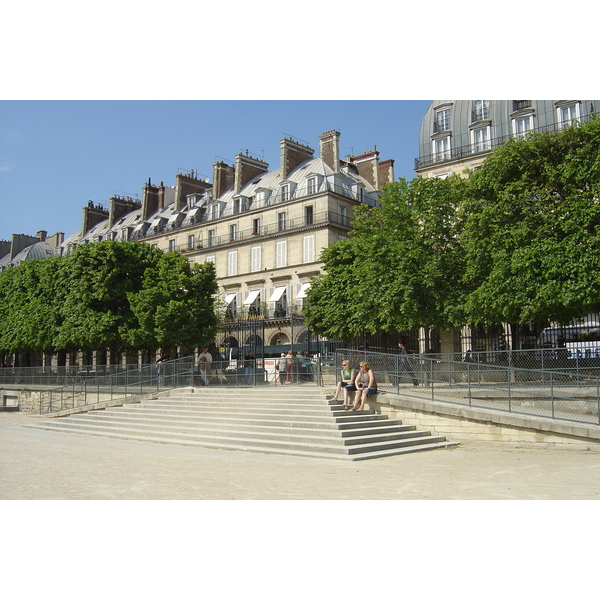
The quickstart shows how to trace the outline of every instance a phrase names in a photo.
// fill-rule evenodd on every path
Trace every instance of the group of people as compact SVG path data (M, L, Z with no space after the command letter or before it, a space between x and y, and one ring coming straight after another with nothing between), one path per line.
M366 401L368 397L378 393L377 384L374 373L367 361L363 361L359 363L359 369L352 368L349 360L342 361L341 377L332 400L339 401L339 396L343 391L343 406L346 411L362 412ZM405 343L402 339L398 344L401 360L400 364L401 370L407 372L414 386L418 386L419 383L412 370L408 357L408 351ZM350 403L349 394L354 391L354 399Z
M352 369L350 361L344 360L342 363L341 376L341 380L338 382L333 400L337 401L340 393L342 390L344 395L343 406L345 410L360 412L364 411L364 406L368 397L378 392L375 376L368 362L364 361L359 363L359 369ZM354 391L354 399L351 406L349 400L349 393Z
M286 353L282 353L275 366L276 371L278 375L279 382L283 385L286 383L291 383L293 379L293 370L294 358L291 350Z

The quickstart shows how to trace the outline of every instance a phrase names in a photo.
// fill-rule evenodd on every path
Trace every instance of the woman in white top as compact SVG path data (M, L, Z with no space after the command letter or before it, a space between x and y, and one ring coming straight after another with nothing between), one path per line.
M359 412L364 410L364 405L367 398L369 396L377 393L377 385L374 374L370 367L369 363L365 361L366 362L360 362L360 370L355 379L356 393L353 408L350 410Z

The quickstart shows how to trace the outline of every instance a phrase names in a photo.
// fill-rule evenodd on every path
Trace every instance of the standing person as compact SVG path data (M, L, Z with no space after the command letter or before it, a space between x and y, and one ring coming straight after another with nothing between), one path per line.
M357 370L351 368L351 364L349 360L342 361L341 378L337 385L335 394L332 400L337 401L340 392L343 388L344 398L343 405L347 411L349 407L348 396L348 392L357 390L354 384L355 378L357 374Z
M278 361L277 366L279 381L284 386L284 381L287 370L287 361L284 353L282 353Z
M286 354L286 363L287 361L286 370L286 383L291 383L293 378L293 369L294 359L291 350Z
M359 412L363 411L365 402L368 396L378 393L377 385L374 374L368 362L364 361L359 363L360 367L360 370L356 376L355 381L356 390L354 404L351 410Z
M244 360L244 365L245 381L249 386L252 382L252 376L255 362L255 358L252 350L248 350L250 351L245 355Z
M201 378L205 386L209 386L208 374L210 373L210 369L213 358L209 352L207 346L204 346L201 354L199 354L199 370Z
M163 372L164 368L162 367L162 363L166 362L169 360L168 355L161 355L157 361L156 360L157 372L157 382L158 386L161 386L163 381Z
M404 340L401 340L397 343L400 350L401 359L400 357L400 371L406 371L409 375L412 380L414 386L419 386L418 381L415 377L411 366L410 359L408 356L408 351Z

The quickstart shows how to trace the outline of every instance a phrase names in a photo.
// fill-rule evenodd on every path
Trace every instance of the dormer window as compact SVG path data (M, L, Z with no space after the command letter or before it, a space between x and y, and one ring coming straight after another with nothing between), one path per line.
M281 198L282 202L288 201L290 198L290 188L289 184L288 184L281 186Z
M317 178L315 177L311 177L307 179L307 191L308 195L315 194L317 190Z
M450 130L450 108L443 108L435 112L434 133Z
M475 122L489 119L489 100L474 100L472 104L472 122Z
M580 102L570 103L560 103L557 107L557 119L560 128L564 128L574 124L580 120Z

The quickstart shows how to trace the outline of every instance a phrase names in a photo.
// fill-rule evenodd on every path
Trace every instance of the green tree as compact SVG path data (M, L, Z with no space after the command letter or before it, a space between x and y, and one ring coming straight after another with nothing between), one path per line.
M495 151L469 179L469 195L463 206L465 228L461 236L466 260L464 287L469 292L465 304L467 320L472 323L518 323L541 322L547 319L565 322L600 309L600 118L585 124L520 140L512 140Z
M27 261L15 268L9 269L0 275L0 351L8 354L17 353L43 352L52 353L57 349L56 342L62 320L60 308L65 296L64 275L64 262L57 257L38 261Z
M216 334L218 319L215 307L215 295L218 290L214 265L208 262L191 267L184 257L176 253L161 254L155 266L146 270L141 288L137 291L128 293L128 300L139 326L124 333L132 347L142 347L154 350L159 347L170 347L175 345L194 346L211 341Z
M319 333L348 339L363 332L406 330L421 326L445 328L452 324L462 303L462 289L459 284L462 278L464 266L459 243L456 211L464 193L466 182L457 176L446 179L437 178L405 180L386 186L377 207L358 206L356 211L351 238L334 245L322 253L325 275L316 277L309 290L305 312L308 325Z

